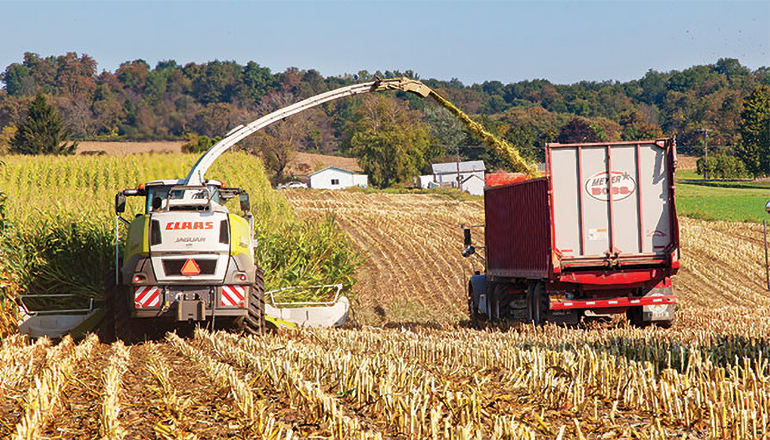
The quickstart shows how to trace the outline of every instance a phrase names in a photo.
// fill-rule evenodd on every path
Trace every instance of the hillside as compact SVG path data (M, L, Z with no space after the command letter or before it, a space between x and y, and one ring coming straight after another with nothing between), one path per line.
M43 57L28 52L17 62L0 68L0 132L17 127L24 120L30 100L39 92L45 93L56 106L75 139L155 140L184 139L187 134L221 136L239 124L247 123L284 105L346 85L401 76L421 79L414 71L359 72L353 75L323 77L316 69L301 70L291 67L276 73L252 61L242 65L232 61L180 64L170 59L151 66L141 59L123 63L114 71L97 72L98 61L85 53ZM739 140L741 101L759 86L770 84L767 66L752 70L733 58L720 58L713 63L664 72L656 71L653 65L642 77L628 81L582 81L572 84L556 84L544 78L505 84L496 80L466 86L457 80L420 79L489 129L535 159L542 159L543 143L556 140L562 127L575 118L588 118L594 134L605 140L629 140L661 135L676 136L681 146L699 146L702 128L709 128L710 145L735 146ZM305 150L332 153L344 150L351 123L356 122L360 100L353 98L307 111L307 128L286 137ZM462 155L475 160L486 154L475 147L480 142L449 122L433 104L417 98L398 96L406 101L445 148L435 156L453 154L458 144Z
M462 237L460 224L483 224L483 202L481 198L455 199L445 195L413 194L397 194L293 190L286 193L296 213L304 218L317 219L329 213L335 213L338 222L351 238L356 248L367 253L368 258L359 273L358 295L360 302L357 317L362 323L375 324L407 322L428 322L455 324L467 317L467 307L464 296L464 277L470 273L469 261L461 257ZM720 222L710 222L680 217L681 243L681 270L675 278L675 287L682 308L732 306L770 306L770 293L764 287L764 260L761 224ZM480 230L476 229L474 239L478 243L484 242Z

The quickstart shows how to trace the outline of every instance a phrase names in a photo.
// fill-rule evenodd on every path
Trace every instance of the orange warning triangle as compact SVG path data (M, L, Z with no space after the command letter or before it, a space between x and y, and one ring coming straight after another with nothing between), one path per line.
M188 259L183 266L181 270L181 273L186 276L192 276L200 274L200 268L196 262L196 261L192 259Z

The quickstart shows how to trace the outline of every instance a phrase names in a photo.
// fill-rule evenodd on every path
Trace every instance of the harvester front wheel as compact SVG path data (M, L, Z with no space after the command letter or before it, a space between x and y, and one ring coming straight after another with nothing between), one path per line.
M262 270L258 269L256 273L255 282L249 289L250 293L248 305L248 315L244 318L243 329L244 333L252 335L262 335L265 331L265 314L264 291L264 283Z

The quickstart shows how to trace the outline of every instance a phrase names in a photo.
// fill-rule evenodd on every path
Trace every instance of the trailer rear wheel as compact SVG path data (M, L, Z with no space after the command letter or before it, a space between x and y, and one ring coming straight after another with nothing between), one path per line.
M548 310L548 298L545 291L545 286L543 282L532 282L527 290L527 321L537 325L541 325L545 323Z

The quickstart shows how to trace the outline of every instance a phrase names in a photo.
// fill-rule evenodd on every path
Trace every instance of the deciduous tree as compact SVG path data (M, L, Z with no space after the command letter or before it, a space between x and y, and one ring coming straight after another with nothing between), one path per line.
M576 117L561 128L558 139L559 143L577 143L598 142L602 140L596 130L592 127L592 123L589 119L582 117Z
M359 159L359 164L369 176L372 184L379 187L387 187L393 184L407 181L418 173L430 160L435 153L431 148L427 127L420 121L418 112L409 110L403 102L381 95L374 95L365 97L357 113L357 120L353 126L349 144L349 151Z

